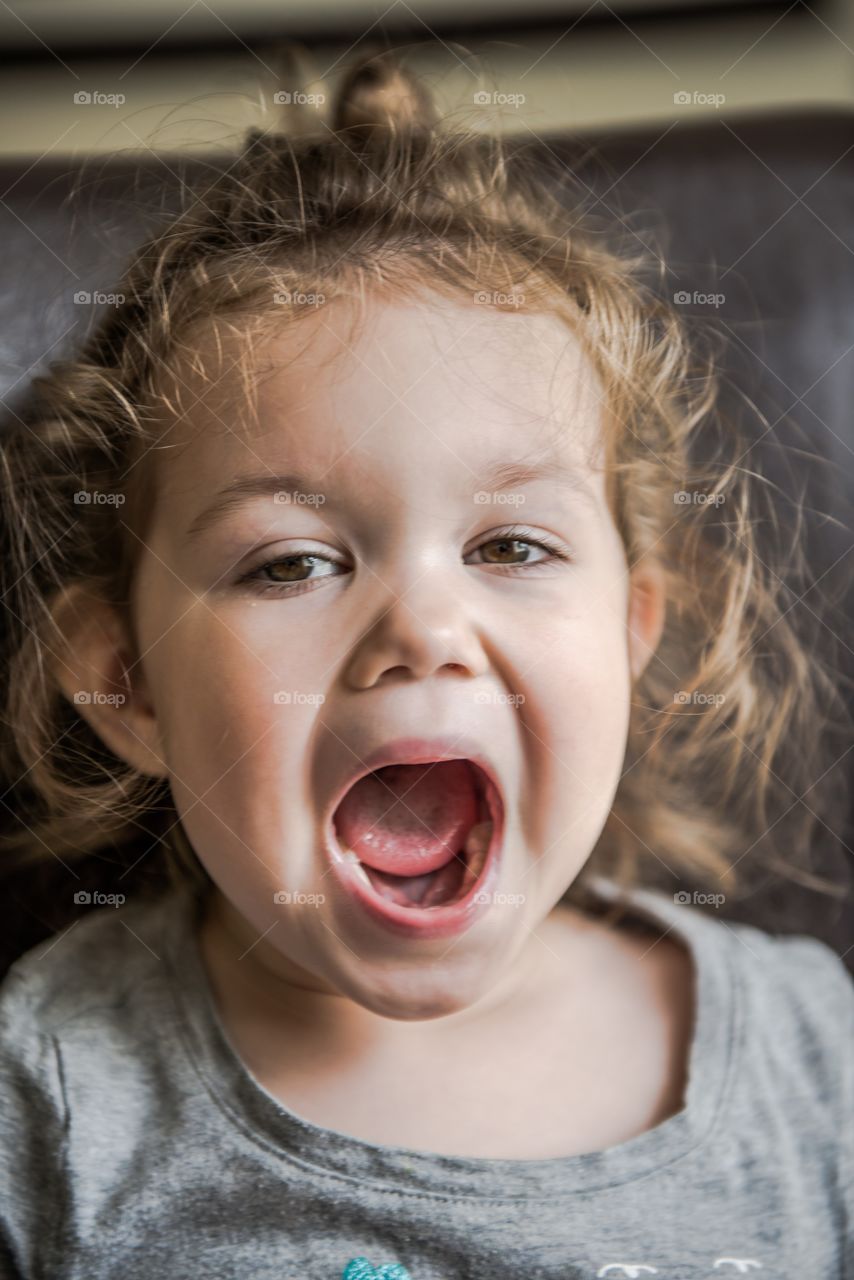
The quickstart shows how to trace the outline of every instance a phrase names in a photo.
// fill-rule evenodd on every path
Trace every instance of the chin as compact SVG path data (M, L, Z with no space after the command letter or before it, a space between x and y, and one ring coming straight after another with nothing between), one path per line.
M421 972L407 972L402 969L394 973L384 972L372 983L364 972L344 977L336 984L342 995L378 1016L398 1021L427 1021L449 1016L469 1008L486 995L493 985L494 965L489 965L489 973L461 975L450 967L438 974L434 968Z

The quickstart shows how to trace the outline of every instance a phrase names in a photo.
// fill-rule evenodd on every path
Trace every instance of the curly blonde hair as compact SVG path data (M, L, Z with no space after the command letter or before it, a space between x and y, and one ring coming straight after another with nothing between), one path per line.
M655 287L660 265L584 212L572 174L520 144L468 128L442 129L427 92L392 55L353 67L335 105L332 130L295 140L253 129L229 166L198 183L172 224L139 247L116 291L125 298L75 354L35 380L28 411L4 440L2 454L9 663L4 698L3 776L21 795L17 825L4 838L3 869L60 860L66 868L94 854L112 859L127 885L152 868L168 882L203 886L209 880L181 828L167 782L138 774L104 747L57 686L52 663L65 642L58 605L69 583L126 611L150 502L152 456L166 410L161 376L201 322L214 317L298 325L301 308L273 295L413 294L426 286L455 298L524 292L524 308L558 315L576 333L608 392L605 448L609 504L631 568L648 556L659 563L667 587L667 614L659 648L634 687L624 771L606 825L568 900L583 901L587 876L594 872L630 882L684 879L734 890L747 866L762 864L832 891L808 866L813 833L842 803L828 750L827 729L845 721L839 674L793 611L787 581L809 581L799 534L773 558L757 541L760 526L777 529L774 486L745 463L751 443L720 411L716 342L689 341L684 319ZM84 488L123 494L124 504L74 506L73 494Z

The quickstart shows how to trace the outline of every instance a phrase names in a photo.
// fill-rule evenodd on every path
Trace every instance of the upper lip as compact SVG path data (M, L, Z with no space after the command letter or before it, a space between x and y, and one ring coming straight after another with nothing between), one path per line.
M490 753L474 740L454 735L449 735L430 739L409 737L395 739L367 754L339 785L327 809L326 832L334 836L334 815L347 792L362 778L382 767L395 764L437 763L448 760L461 759L469 760L480 767L492 783L502 812L495 816L500 823L503 816L504 793L499 770Z

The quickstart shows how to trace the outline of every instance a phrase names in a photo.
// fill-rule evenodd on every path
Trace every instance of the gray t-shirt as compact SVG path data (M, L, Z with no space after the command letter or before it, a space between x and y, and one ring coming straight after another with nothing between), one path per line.
M98 910L19 959L0 990L0 1253L0 1274L34 1280L160 1280L565 1280L656 1275L671 1280L756 1273L757 1280L852 1280L854 1272L854 986L841 960L824 944L805 936L783 938L707 915L650 890L627 894L634 917L674 931L692 950L697 1001L685 1108L649 1131L603 1151L541 1160L466 1158L375 1144L306 1122L257 1084L229 1043L215 1008L195 935L197 905L188 895ZM603 897L615 887L599 879Z

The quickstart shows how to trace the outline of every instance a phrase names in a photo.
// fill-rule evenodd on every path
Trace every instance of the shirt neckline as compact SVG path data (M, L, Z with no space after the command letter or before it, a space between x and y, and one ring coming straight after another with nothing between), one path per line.
M695 1016L689 1054L684 1108L653 1128L605 1150L565 1156L525 1159L451 1156L419 1149L376 1144L308 1121L286 1107L252 1075L232 1045L219 1016L197 938L202 902L191 895L177 895L163 942L173 997L177 1002L182 1039L195 1070L216 1106L251 1140L316 1172L403 1193L434 1194L444 1197L530 1201L618 1186L667 1166L701 1144L714 1129L733 1070L737 1021L736 983L719 924L692 907L678 904L661 892L645 889L624 890L602 877L592 877L588 884L603 901L624 903L628 914L664 927L685 942L693 963Z

